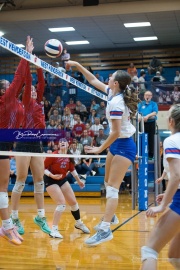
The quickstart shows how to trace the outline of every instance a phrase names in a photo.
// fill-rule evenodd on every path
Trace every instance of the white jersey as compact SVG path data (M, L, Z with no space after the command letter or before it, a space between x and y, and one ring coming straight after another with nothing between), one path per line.
M112 96L112 93L110 89L109 88L107 89L108 97L106 112L106 116L108 120L110 129L110 134L112 131L112 120L115 119L121 119L121 124L120 137L118 138L128 138L132 136L135 132L136 131L135 127L131 124L130 119L130 112L129 108L125 105L123 97L123 96L120 92L118 95L114 96ZM109 94L108 92L109 90Z
M168 158L173 158L180 159L180 132L179 132L172 135L165 139L163 144L164 152L164 158L163 163L165 172L167 173L168 179L169 181L170 177L169 165L167 159ZM178 188L180 189L180 183Z

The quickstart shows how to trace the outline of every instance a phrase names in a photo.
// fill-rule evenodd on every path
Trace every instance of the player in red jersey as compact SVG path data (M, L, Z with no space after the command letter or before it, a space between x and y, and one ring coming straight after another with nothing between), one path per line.
M23 119L23 115L24 111L21 103L18 99L19 92L20 92L24 83L26 74L26 70L28 62L26 60L22 59L17 69L12 84L5 80L0 81L0 128L3 129L15 128L19 128L21 124ZM8 203L8 195L7 191L9 180L10 165L8 156L0 156L0 214L2 221L2 226L0 229L0 236L6 239L10 242L14 244L19 245L22 243L23 239L18 233L9 216ZM9 151L12 147L13 143L7 142L0 142L0 151ZM26 43L26 49L30 54L33 49L33 42L32 40L28 35Z
M33 176L34 184L34 195L37 207L37 215L34 219L34 221L41 229L45 233L49 234L51 230L50 229L47 223L45 215L44 202L44 183L43 179L44 171L44 162L43 157L18 156L16 159L17 175L16 182L12 191L11 199L12 211L11 217L14 223L18 229L19 234L24 235L24 229L19 219L18 211L20 198L25 185L29 167L30 167ZM32 85L32 75L31 77L29 63L27 67L27 72L24 91L22 100L25 110L25 114L22 127L25 129L45 129L45 119L42 101L44 91L45 83L43 75L43 72L41 68L37 68L38 79L37 92ZM18 142L16 145L16 151L23 152L32 152L41 153L42 149L40 141L31 141L29 142Z
M79 178L74 166L74 160L69 158L64 158L58 157L60 158L53 157L53 153L51 157L47 157L44 162L45 166L45 173L44 178L46 189L50 196L56 204L57 206L54 213L52 229L51 233L49 235L54 238L63 238L63 236L59 233L58 228L58 224L60 220L62 214L65 209L66 205L65 206L65 201L67 201L71 208L71 212L73 216L76 221L75 228L79 229L85 233L90 233L89 229L85 226L81 220L79 207L74 193L66 177L68 170L73 175L81 188L83 188L84 184ZM59 150L54 152L54 154L66 154L68 147L68 143L66 139L61 139L59 143Z

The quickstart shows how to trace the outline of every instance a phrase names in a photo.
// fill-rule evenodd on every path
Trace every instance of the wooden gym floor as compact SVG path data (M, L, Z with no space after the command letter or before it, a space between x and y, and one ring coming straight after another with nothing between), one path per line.
M74 221L68 205L63 215L59 225L60 232L64 236L63 240L53 239L38 229L40 228L32 221L36 214L36 208L33 197L22 197L19 211L21 220L24 225L25 231L23 244L19 246L15 246L9 243L4 239L0 237L0 270L7 270L15 269L22 270L73 270L77 269L86 270L84 269L93 270L115 269L122 270L136 270L140 269L140 247L144 245L150 231L155 223L156 219L147 219L144 212L138 212L138 210L131 210L131 195L127 194L120 194L119 199L119 205L116 213L120 221L118 225L112 226L114 238L110 241L95 247L88 247L84 245L84 240L90 236L74 228ZM79 197L77 198L81 211L81 217L84 223L88 226L91 231L91 235L95 232L93 228L99 221L103 214L105 207L105 198L83 198ZM173 269L167 260L167 253L168 245L160 252L158 270L171 270ZM51 225L53 213L55 206L51 199L47 197L45 198L46 214L49 225Z

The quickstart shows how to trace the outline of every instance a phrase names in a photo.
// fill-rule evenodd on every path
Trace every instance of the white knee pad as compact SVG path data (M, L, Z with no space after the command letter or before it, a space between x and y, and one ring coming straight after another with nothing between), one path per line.
M25 183L17 181L16 182L13 188L12 192L18 193L21 194L24 188L25 184Z
M44 181L39 181L41 182L35 182L34 185L34 193L44 193Z
M60 204L62 205L57 205L56 209L55 210L59 212L64 212L66 207L66 205Z
M148 259L148 258L152 258L156 260L157 260L158 254L156 251L146 246L143 246L141 249L141 260L142 262Z
M8 204L9 200L8 197L8 193L6 192L0 192L0 209L3 209L8 208Z
M173 266L175 270L180 270L180 258L169 258L169 261Z
M79 207L78 203L74 204L76 205L70 206L71 207L71 211L76 211L80 208Z
M106 189L106 198L109 198L118 199L118 196L119 190L113 187L109 186L107 186Z

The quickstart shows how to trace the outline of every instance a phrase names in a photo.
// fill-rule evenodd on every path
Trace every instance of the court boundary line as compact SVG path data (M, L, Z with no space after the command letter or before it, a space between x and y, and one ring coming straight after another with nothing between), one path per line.
M143 212L145 212L145 210L141 210L139 211L135 214L126 220L114 229L113 228L112 232L118 231L117 230L127 223L131 220L138 215ZM148 205L148 209L149 207L150 206L154 204L155 203L152 203Z

